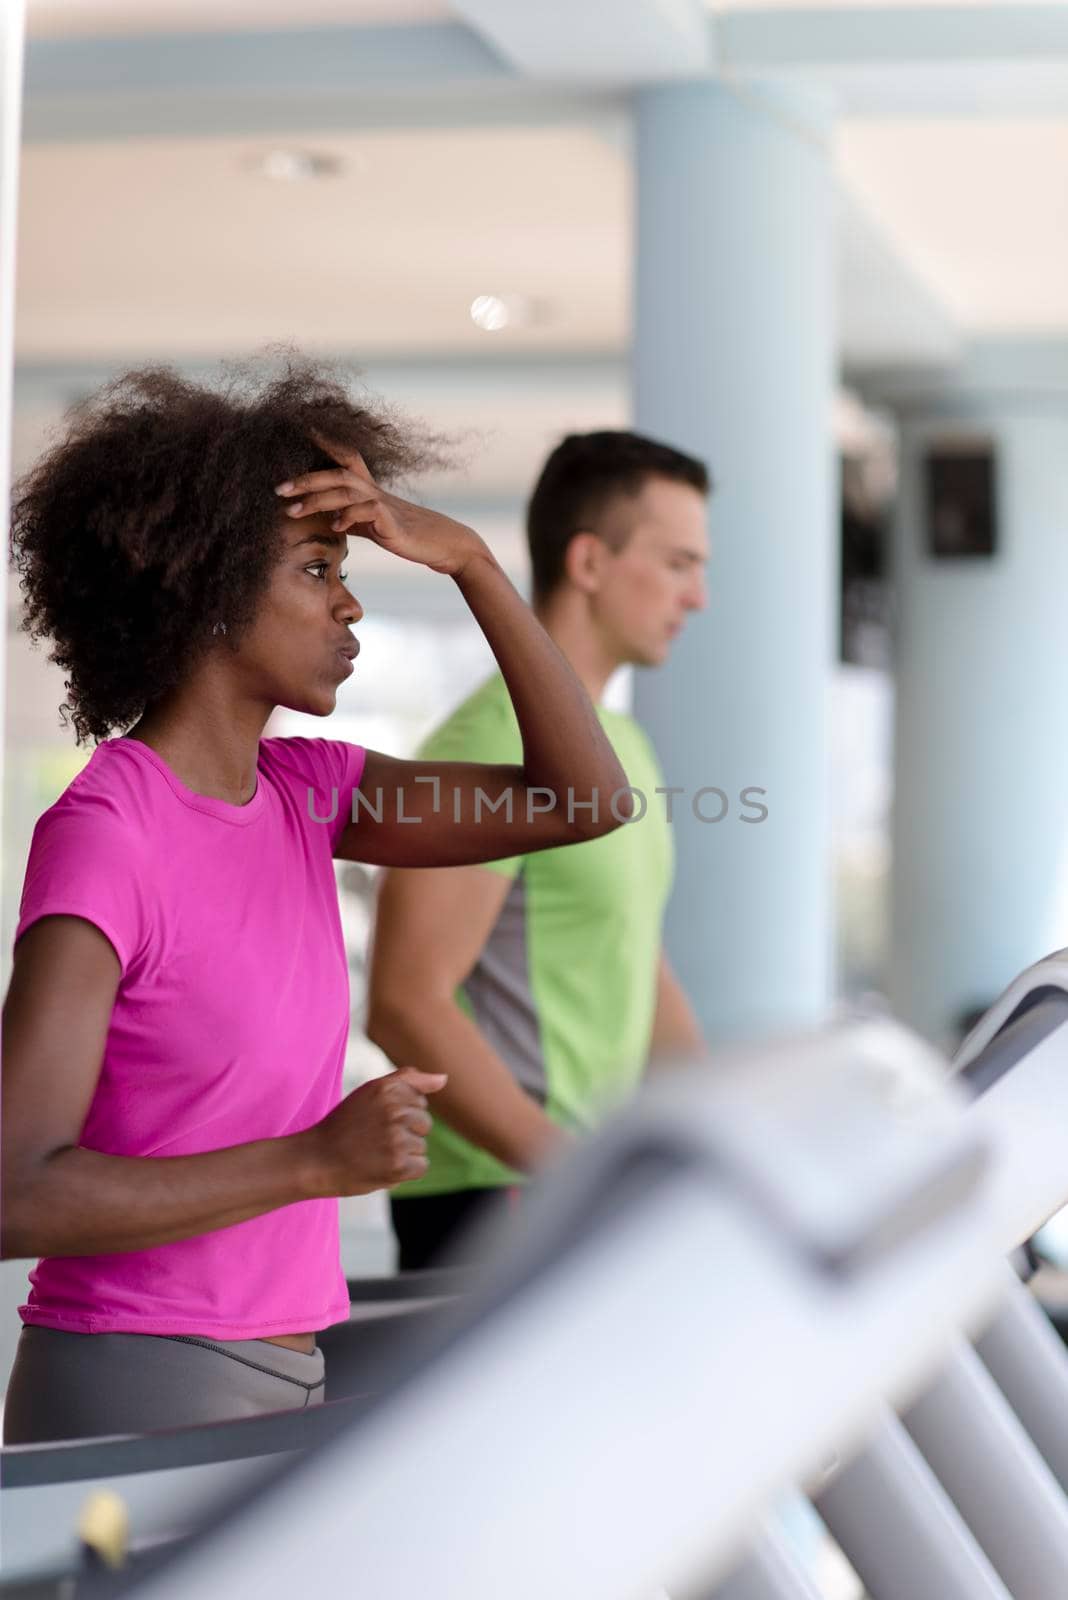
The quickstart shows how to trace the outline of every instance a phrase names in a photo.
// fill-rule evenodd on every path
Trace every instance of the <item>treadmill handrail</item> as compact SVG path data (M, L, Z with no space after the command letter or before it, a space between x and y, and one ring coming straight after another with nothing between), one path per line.
M304 1450L324 1441L352 1421L370 1404L370 1396L334 1400L303 1410L287 1410L221 1423L200 1424L175 1430L43 1444L9 1445L0 1450L0 1489L4 1492L53 1484L176 1469Z
M953 1069L962 1075L970 1063L984 1051L1002 1029L1014 1019L1033 993L1068 992L1068 948L1051 953L1026 969L1015 978L987 1010L960 1045L953 1059Z
M1031 990L1000 1025L985 1044L967 1054L962 1050L954 1064L959 1075L974 1095L982 1094L1034 1050L1059 1028L1068 1024L1068 991L1048 984Z
M475 1279L475 1273L470 1267L456 1266L408 1271L386 1276L350 1278L346 1282L351 1303L421 1300L453 1297L468 1291Z

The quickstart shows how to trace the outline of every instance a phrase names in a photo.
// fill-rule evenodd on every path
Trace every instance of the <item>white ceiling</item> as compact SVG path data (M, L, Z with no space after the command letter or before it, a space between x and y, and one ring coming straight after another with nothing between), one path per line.
M273 145L246 139L174 140L26 147L23 160L19 252L17 344L20 360L231 352L284 338L312 347L358 349L362 354L621 349L627 333L629 166L620 149L583 127L378 132L326 137L311 144L340 158L341 175L308 182L279 184L250 171L248 163ZM468 309L476 294L514 292L532 297L536 317L528 327L489 336L472 325Z
M31 33L38 36L118 34L188 31L228 31L274 27L300 28L323 24L390 25L447 20L454 10L445 0L299 0L202 0L28 0L28 25ZM932 0L704 0L710 12L794 10L929 9ZM970 7L1004 4L1004 0L938 0L940 7ZM1067 0L1037 0L1037 4L1064 5Z
M223 138L30 145L23 152L17 343L22 362L214 355L288 338L311 348L356 350L363 356L625 351L629 333L631 178L626 144L582 124L437 130L380 130L277 141ZM1068 331L1068 122L1048 119L932 121L863 119L840 122L835 143L841 177L908 264L967 333ZM308 182L278 184L251 170L250 163L280 142L338 157L340 175ZM487 335L471 324L468 306L483 292L527 295L534 313L529 325Z
M966 329L982 332L1041 332L1068 329L1068 121L1038 118L952 121L856 121L842 127L838 141L839 168L848 187L868 200L885 232Z
M21 361L115 360L237 352L278 339L375 355L498 355L503 352L625 351L629 335L631 171L622 115L616 132L593 123L418 128L405 126L402 106L399 126L258 140L228 136L29 143L23 154L17 349ZM841 179L908 267L965 333L1068 332L1068 120L1048 117L878 118L839 118L835 151ZM445 0L29 0L30 26L39 33L64 34L448 21L454 10ZM324 150L342 164L339 176L295 185L272 182L249 170L253 157L286 146ZM504 292L528 295L535 313L529 325L489 336L472 326L467 310L476 294ZM863 9L879 0L708 0L709 10ZM913 10L927 0L884 0L881 9ZM995 4L997 0L940 0L957 6Z
M571 121L429 128L399 127L260 138L184 137L28 144L22 158L16 353L23 368L239 354L278 340L352 356L360 364L393 363L378 385L396 402L461 435L466 466L431 492L479 502L503 554L518 563L515 518L492 508L515 498L562 431L625 423L632 244L631 164L623 116L584 120L579 110ZM964 118L843 119L836 127L836 159L842 181L915 274L966 333L1068 332L1068 120ZM31 30L42 36L433 22L451 17L440 0L154 0L30 0ZM861 305L860 321L894 332L894 305L871 255L844 250L845 301ZM339 175L301 183L274 183L251 169L253 160L276 147L319 150L340 162ZM480 293L526 294L536 311L529 325L489 336L470 322L469 302ZM60 383L48 402L24 406L16 420L15 463L28 464L64 397ZM807 8L807 0L720 0L723 11ZM822 9L855 9L878 0L823 0Z
M451 8L442 0L203 0L27 0L28 31L34 36L81 36L198 31L226 32L275 28L300 28L321 25L391 25L448 20Z

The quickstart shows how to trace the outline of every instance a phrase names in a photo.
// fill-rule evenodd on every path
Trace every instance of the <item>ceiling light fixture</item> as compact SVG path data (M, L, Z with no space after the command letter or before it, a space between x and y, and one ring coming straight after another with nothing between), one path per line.
M470 303L469 314L475 325L484 331L492 333L506 329L526 326L535 320L535 305L527 296L514 293L502 294L481 294Z
M251 171L260 176L279 182L298 182L312 179L337 176L342 171L342 162L335 156L320 152L282 148L275 148L252 157L248 164Z

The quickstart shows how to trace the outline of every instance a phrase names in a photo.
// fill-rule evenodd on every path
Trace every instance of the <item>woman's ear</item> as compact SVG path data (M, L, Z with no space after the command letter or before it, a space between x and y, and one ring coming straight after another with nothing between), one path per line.
M572 536L565 551L564 568L567 580L584 594L595 594L599 589L602 581L605 561L609 553L605 544L595 533L580 530Z

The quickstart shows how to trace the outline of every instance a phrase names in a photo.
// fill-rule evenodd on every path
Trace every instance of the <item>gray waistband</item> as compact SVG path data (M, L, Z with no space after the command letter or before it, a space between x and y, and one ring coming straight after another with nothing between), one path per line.
M4 1415L4 1435L10 1444L128 1433L143 1433L318 1405L324 1400L325 1362L321 1349L306 1354L262 1340L217 1341L197 1335L85 1334L28 1326L23 1330L7 1393Z
M161 1338L214 1351L257 1371L294 1383L307 1390L319 1388L324 1384L324 1360L322 1351L317 1348L312 1353L304 1353L260 1339L233 1341L221 1341L193 1335L145 1335L136 1337Z

